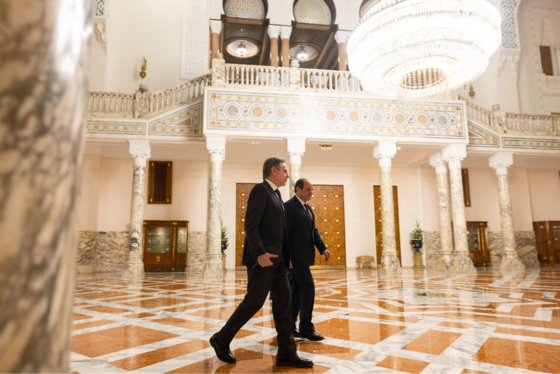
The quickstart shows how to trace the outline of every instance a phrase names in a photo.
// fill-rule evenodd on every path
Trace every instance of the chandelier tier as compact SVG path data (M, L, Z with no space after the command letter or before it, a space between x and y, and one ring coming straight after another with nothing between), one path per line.
M360 81L365 90L374 94L391 97L421 98L452 90L471 82L483 73L488 65L489 59L501 43L500 15L490 0L378 0L372 2L361 18L348 42L349 69Z

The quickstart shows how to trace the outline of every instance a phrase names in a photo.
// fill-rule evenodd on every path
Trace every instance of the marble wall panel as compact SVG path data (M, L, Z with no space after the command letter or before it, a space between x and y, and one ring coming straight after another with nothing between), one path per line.
M515 231L516 249L521 260L525 265L525 266L530 268L539 267L539 264L537 254L535 233L532 231ZM501 231L488 231L488 244L492 265L493 266L500 266L503 250L503 239Z
M425 254L426 267L430 268L434 268L438 266L440 261L441 253L441 246L440 231L424 231L424 241L422 250Z
M205 269L205 265L207 246L207 238L206 231L188 231L188 241L187 264L187 273L203 273Z
M128 231L111 231L109 232L98 232L96 247L95 259L93 265L93 271L97 273L116 272L120 273L125 270L128 257L129 233Z
M93 273L93 265L95 260L96 248L96 244L98 233L97 231L80 231L78 234L78 244L77 259L76 263L77 267L77 273Z

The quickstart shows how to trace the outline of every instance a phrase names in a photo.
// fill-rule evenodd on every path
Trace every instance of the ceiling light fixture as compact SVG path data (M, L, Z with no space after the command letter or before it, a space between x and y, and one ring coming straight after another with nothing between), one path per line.
M369 8L365 11L348 42L349 68L353 75L357 77L368 92L394 98L414 98L431 97L448 92L471 82L482 74L488 66L489 59L501 43L501 19L498 11L490 0L374 0Z
M332 149L332 145L324 144L320 144L321 149L324 150L330 150Z
M256 141L252 141L251 144L256 145L260 144L260 142Z
M301 45L300 48L300 50L297 55L298 60L303 61L307 59L309 57L307 53L304 45Z
M247 49L245 45L243 40L241 40L237 48L237 53L242 57L247 53Z

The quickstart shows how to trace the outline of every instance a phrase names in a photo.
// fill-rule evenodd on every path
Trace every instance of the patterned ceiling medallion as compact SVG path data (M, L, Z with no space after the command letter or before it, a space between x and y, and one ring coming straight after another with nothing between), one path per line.
M266 13L265 6L262 0L226 0L224 5L224 9L226 16L231 17L253 19L264 20Z
M315 24L330 25L332 18L330 10L328 6L324 0L298 0L294 6L294 15L297 22L302 23Z
M315 59L319 56L319 51L320 51L319 47L309 43L298 43L290 46L289 52L291 60L297 60L301 62L311 61Z

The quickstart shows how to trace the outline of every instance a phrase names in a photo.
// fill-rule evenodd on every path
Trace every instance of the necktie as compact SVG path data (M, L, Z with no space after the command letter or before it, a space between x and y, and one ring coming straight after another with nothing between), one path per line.
M307 203L305 204L304 204L310 223L312 224L313 221L309 206Z
M279 200L281 205L282 209L284 209L284 205L283 201L281 197L281 193L280 193L279 189L277 189L274 191L278 197Z

